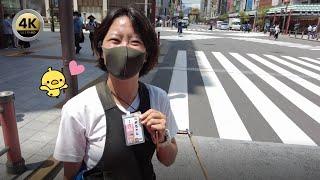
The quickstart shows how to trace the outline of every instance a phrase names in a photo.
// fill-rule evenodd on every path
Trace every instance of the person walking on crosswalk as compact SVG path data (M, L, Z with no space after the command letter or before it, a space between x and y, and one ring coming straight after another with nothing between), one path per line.
M279 25L278 24L275 28L275 30L274 39L277 40L279 35L280 31Z
M182 22L180 18L178 21L178 35L181 36L182 32Z

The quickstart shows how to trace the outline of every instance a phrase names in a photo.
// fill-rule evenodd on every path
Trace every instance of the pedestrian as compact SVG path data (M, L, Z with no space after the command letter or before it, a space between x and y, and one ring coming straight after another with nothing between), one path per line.
M309 40L312 33L312 26L310 24L307 29L308 33L308 38Z
M178 35L181 36L182 34L182 20L180 19L178 19Z
M81 42L83 37L84 38L82 30L83 26L83 24L80 18L79 17L79 13L75 11L73 14L74 33L75 40L76 54L79 54L80 50L82 47L80 45L80 40Z
M16 48L14 38L12 27L12 19L11 19L9 14L6 14L4 15L5 19L3 21L4 32L3 30L4 37L4 45L5 43L4 47L7 48L10 46L14 48Z
M174 137L178 130L170 105L169 97L165 91L157 87L139 81L139 77L145 75L155 67L158 61L159 49L155 30L146 16L136 9L131 7L111 10L95 32L94 45L95 51L99 57L99 66L103 71L108 72L104 80L95 86L90 87L71 99L63 106L60 126L54 153L54 158L64 163L64 179L91 179L152 180L157 179L152 164L152 155L156 152L158 161L169 167L174 161L177 154L177 145Z
M280 31L279 25L277 25L275 26L274 39L277 40L279 35Z
M317 35L317 25L314 25L312 28L312 39L315 39Z
M92 55L94 55L94 49L93 44L94 32L97 27L98 27L98 23L95 21L95 17L92 15L91 14L88 18L89 20L88 24L86 26L86 30L89 31L89 37L92 51Z

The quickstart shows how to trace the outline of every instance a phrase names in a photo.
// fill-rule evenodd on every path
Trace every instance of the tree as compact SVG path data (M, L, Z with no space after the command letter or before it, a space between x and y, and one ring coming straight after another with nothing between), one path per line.
M261 31L264 27L265 22L265 18L269 9L271 8L269 7L265 7L258 9L257 16L257 19L258 17L256 24L260 27Z
M242 10L239 14L241 22L241 24L243 24L249 21L250 18L248 14L243 11Z
M217 18L221 21L224 21L228 19L229 15L226 13L226 14L221 15Z
M181 9L179 12L179 18L183 19L182 18L184 17L184 13Z

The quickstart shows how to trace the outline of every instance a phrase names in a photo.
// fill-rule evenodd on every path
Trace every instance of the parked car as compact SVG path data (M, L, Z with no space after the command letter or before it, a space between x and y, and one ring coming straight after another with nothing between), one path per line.
M223 22L222 24L221 22L220 30L229 30L229 24L227 22Z
M221 25L223 22L224 21L217 21L216 24L216 29L220 29Z

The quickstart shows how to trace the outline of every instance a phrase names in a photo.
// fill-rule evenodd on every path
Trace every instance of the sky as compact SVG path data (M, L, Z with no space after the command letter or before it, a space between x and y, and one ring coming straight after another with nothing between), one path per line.
M182 3L185 4L186 7L195 7L200 8L200 4L201 0L182 0Z

